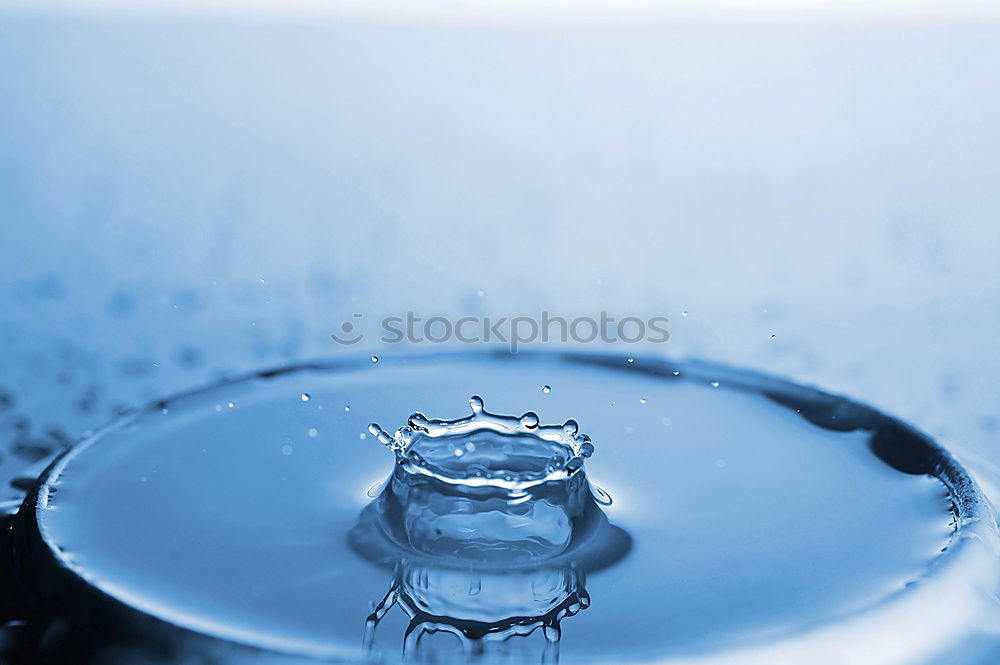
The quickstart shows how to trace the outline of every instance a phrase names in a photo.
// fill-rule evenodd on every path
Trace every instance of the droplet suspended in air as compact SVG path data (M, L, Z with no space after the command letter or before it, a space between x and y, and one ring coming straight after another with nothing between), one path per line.
M541 389L544 394L548 394L552 391L550 386L546 384L541 387Z
M529 429L533 429L537 427L539 423L539 418L536 413L530 411L523 414L520 418L520 423L525 427Z

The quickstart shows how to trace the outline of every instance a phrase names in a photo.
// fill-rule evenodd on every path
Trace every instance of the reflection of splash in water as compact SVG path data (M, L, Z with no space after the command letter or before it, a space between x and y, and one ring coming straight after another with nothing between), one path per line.
M394 571L390 589L366 620L365 647L374 657L376 629L392 607L399 606L409 621L403 637L403 658L412 662L557 662L561 620L586 608L591 601L584 587L584 572L604 567L624 557L631 545L628 535L609 524L593 494L582 465L595 449L573 420L561 425L540 425L537 415L529 412L518 418L487 413L480 397L472 397L472 416L452 421L431 420L417 413L392 436L373 423L369 430L395 453L397 462L383 491L363 512L350 540L361 555ZM540 629L544 637L540 654L532 654L523 641L516 646L510 638L530 636ZM454 636L456 641L432 637L439 634Z
M546 665L558 662L560 621L590 606L590 599L584 587L583 574L574 566L506 572L492 572L411 564L404 560L397 565L390 589L366 620L364 644L367 653L373 653L377 626L393 606L399 606L409 620L403 639L403 659L415 662L485 662L508 661L527 662L532 654L526 649L516 649L510 642L511 638L529 636L540 629L544 640L541 654L535 654L538 661ZM439 633L455 636L457 641L432 640Z

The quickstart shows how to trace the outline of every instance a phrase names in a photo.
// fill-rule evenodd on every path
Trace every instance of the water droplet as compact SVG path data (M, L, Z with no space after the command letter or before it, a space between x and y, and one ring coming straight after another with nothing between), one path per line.
M775 339L776 335L774 334L770 334L769 339Z
M688 317L689 313L687 310L683 310L685 311L682 311L682 316L684 317Z
M308 436L311 438L316 438L318 435L318 430L315 428L309 428L307 432Z
M563 426L563 432L568 436L572 436L578 433L579 429L578 423L574 419L570 419L565 422Z
M717 388L719 387L720 383L717 381L712 381L711 383L712 387Z
M292 454L293 450L292 446L288 444L286 444L282 446L281 451L283 454L287 456Z
M370 359L372 363L377 363L380 361L379 360L378 356L374 355L372 355Z
M306 393L302 393L300 397L301 401L304 402L308 402L310 399L310 395Z
M548 385L544 385L540 388L544 394L549 394L551 391L551 387Z
M351 407L349 405L345 405L344 408L345 413L351 411Z
M536 413L530 411L523 414L519 419L521 424L525 427L529 429L533 429L537 427L539 423L539 418Z
M647 402L646 398L640 398L639 402L641 403L639 404L646 404Z
M634 358L630 357L628 358L627 359L627 363L634 363Z
M672 373L674 376L678 376L680 375L680 371L678 370L673 370Z
M474 413L478 413L484 410L484 402L481 396L475 395L469 398L469 403Z
M359 438L363 440L367 438L366 433L363 432L359 434Z
M227 404L228 408L229 408L231 409L235 407L235 402L231 401L230 400Z

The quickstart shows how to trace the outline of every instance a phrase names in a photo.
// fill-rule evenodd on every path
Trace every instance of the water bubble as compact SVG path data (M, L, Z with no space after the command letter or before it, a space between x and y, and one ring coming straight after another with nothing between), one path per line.
M376 355L372 355L370 359L372 363L378 363L379 361L379 357Z
M610 506L612 503L612 497L606 490L592 483L590 483L591 492L598 504L605 506Z
M544 394L549 394L551 391L551 387L548 385L544 385L540 388Z
M303 402L308 402L311 398L309 394L307 393L302 393L299 399Z

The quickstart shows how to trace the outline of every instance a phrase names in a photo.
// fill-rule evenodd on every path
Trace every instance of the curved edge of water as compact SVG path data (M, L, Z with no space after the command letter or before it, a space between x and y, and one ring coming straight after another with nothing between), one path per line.
M983 608L995 609L995 595L1000 586L1000 538L993 509L974 479L942 445L904 421L848 397L753 370L691 359L677 360L658 355L626 356L615 352L591 353L572 351L520 351L515 354L500 348L473 352L440 351L380 357L379 366L412 360L458 360L479 356L521 363L539 358L559 359L673 380L694 380L757 393L786 405L789 400L814 405L817 410L801 415L818 426L845 431L857 429L875 430L876 422L891 426L919 443L923 466L908 466L914 457L897 458L873 448L875 454L899 471L931 475L941 480L950 494L956 524L947 548L933 560L925 576L874 604L836 622L762 645L740 645L717 655L647 660L658 665L756 665L810 662L818 665L863 662L882 665L912 664L914 654L936 654L953 646L957 640L941 641L947 635L962 639ZM357 650L333 649L329 645L269 639L225 626L187 626L152 610L145 603L129 604L111 594L112 590L91 579L50 539L44 522L50 496L58 490L58 479L76 455L108 435L168 406L231 385L301 373L335 371L379 371L368 355L358 356L352 354L265 369L232 376L131 409L62 451L39 477L19 508L14 525L14 567L20 584L31 583L27 596L43 595L42 602L64 596L67 588L103 604L115 616L129 616L133 634L144 636L178 630L210 651L219 640L260 655L277 653L301 659L354 664L362 660ZM906 633L913 640L885 642L886 622L920 626ZM989 572L972 580L963 572L966 567ZM870 644L883 644L883 653L872 654ZM925 609L936 608L932 616Z

